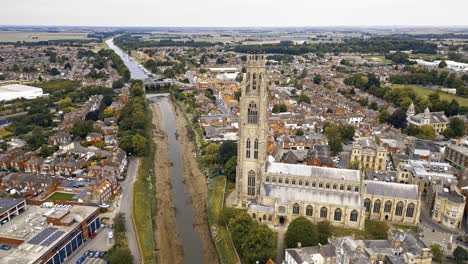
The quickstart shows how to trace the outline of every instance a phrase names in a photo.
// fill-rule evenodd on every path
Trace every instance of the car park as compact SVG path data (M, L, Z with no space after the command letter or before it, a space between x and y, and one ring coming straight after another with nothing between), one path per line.
M86 260L86 256L84 256L80 257L77 261L76 264L80 264L84 262Z

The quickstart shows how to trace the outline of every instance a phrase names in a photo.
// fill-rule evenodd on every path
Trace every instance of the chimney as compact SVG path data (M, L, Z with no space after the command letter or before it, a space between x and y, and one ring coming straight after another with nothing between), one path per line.
M298 242L297 244L297 248L301 248L302 244L301 246L301 242Z

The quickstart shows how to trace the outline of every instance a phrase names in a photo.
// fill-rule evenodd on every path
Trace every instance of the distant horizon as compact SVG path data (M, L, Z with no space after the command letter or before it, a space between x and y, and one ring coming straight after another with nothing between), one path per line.
M176 28L199 29L247 29L245 28L254 29L269 29L274 28L283 29L287 29L304 28L309 29L332 28L391 28L400 29L423 28L454 29L452 28L461 29L468 29L468 25L422 25L332 25L310 26L240 26L127 26L123 25L119 26L105 25L74 25L44 24L39 25L17 24L0 24L0 28L5 27L11 27L26 28L30 27L37 28L51 27L60 28Z

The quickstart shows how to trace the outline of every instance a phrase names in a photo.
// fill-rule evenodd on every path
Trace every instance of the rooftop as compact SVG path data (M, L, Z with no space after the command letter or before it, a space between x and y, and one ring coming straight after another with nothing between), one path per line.
M25 241L15 249L11 251L9 255L3 258L0 263L33 263L55 245L55 242L63 238L80 225L82 221L94 213L98 209L95 207L75 205L69 209L70 213L69 218L65 217L65 221L75 221L72 225L68 226L50 225L47 224L45 215L50 215L53 217L59 217L67 212L60 210L56 210L52 208L41 208L40 206L28 205L27 210L21 214L15 217L9 222L0 227L0 237L6 237Z
M389 196L397 197L406 199L410 199L417 200L418 198L418 186L411 184L403 184L386 182L376 181L364 181L367 189L367 193L376 195Z
M296 164L292 164L273 162L266 162L266 172L269 173L282 174L294 176L305 176L313 178L324 178L328 179L349 181L354 182L360 182L360 171L358 170L342 169L323 167L312 166Z
M359 193L352 192L330 191L321 190L313 189L308 189L293 187L276 185L268 184L264 184L262 192L265 196L272 197L277 199L277 203L285 205L292 201L299 201L314 202L321 201L325 204L330 204L350 207L361 208L361 198Z

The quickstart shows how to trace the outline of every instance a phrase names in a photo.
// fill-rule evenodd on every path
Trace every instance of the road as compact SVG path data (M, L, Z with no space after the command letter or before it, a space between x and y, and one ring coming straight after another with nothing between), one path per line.
M108 217L110 223L117 212L121 212L125 213L127 231L126 235L128 239L128 245L134 257L134 263L141 263L141 258L133 222L131 211L133 188L133 184L135 180L139 162L137 158L131 156L128 160L128 164L127 175L124 181L120 182L121 190L120 201L117 201L115 210L111 213L101 214L101 217ZM74 252L71 258L67 259L67 263L74 263L89 250L107 251L112 246L114 242L113 240L108 240L108 232L112 230L111 228L104 227L99 229L95 238L94 239L90 239L81 246L81 248ZM103 262L96 259L87 259L86 263L98 264Z
M127 175L124 181L120 182L121 190L120 202L117 205L118 211L125 214L126 224L127 229L126 234L128 241L128 245L131 252L134 257L134 263L141 263L141 258L137 240L136 232L134 226L131 208L132 204L133 190L133 184L136 178L139 161L136 157L130 157L128 160L128 166Z

